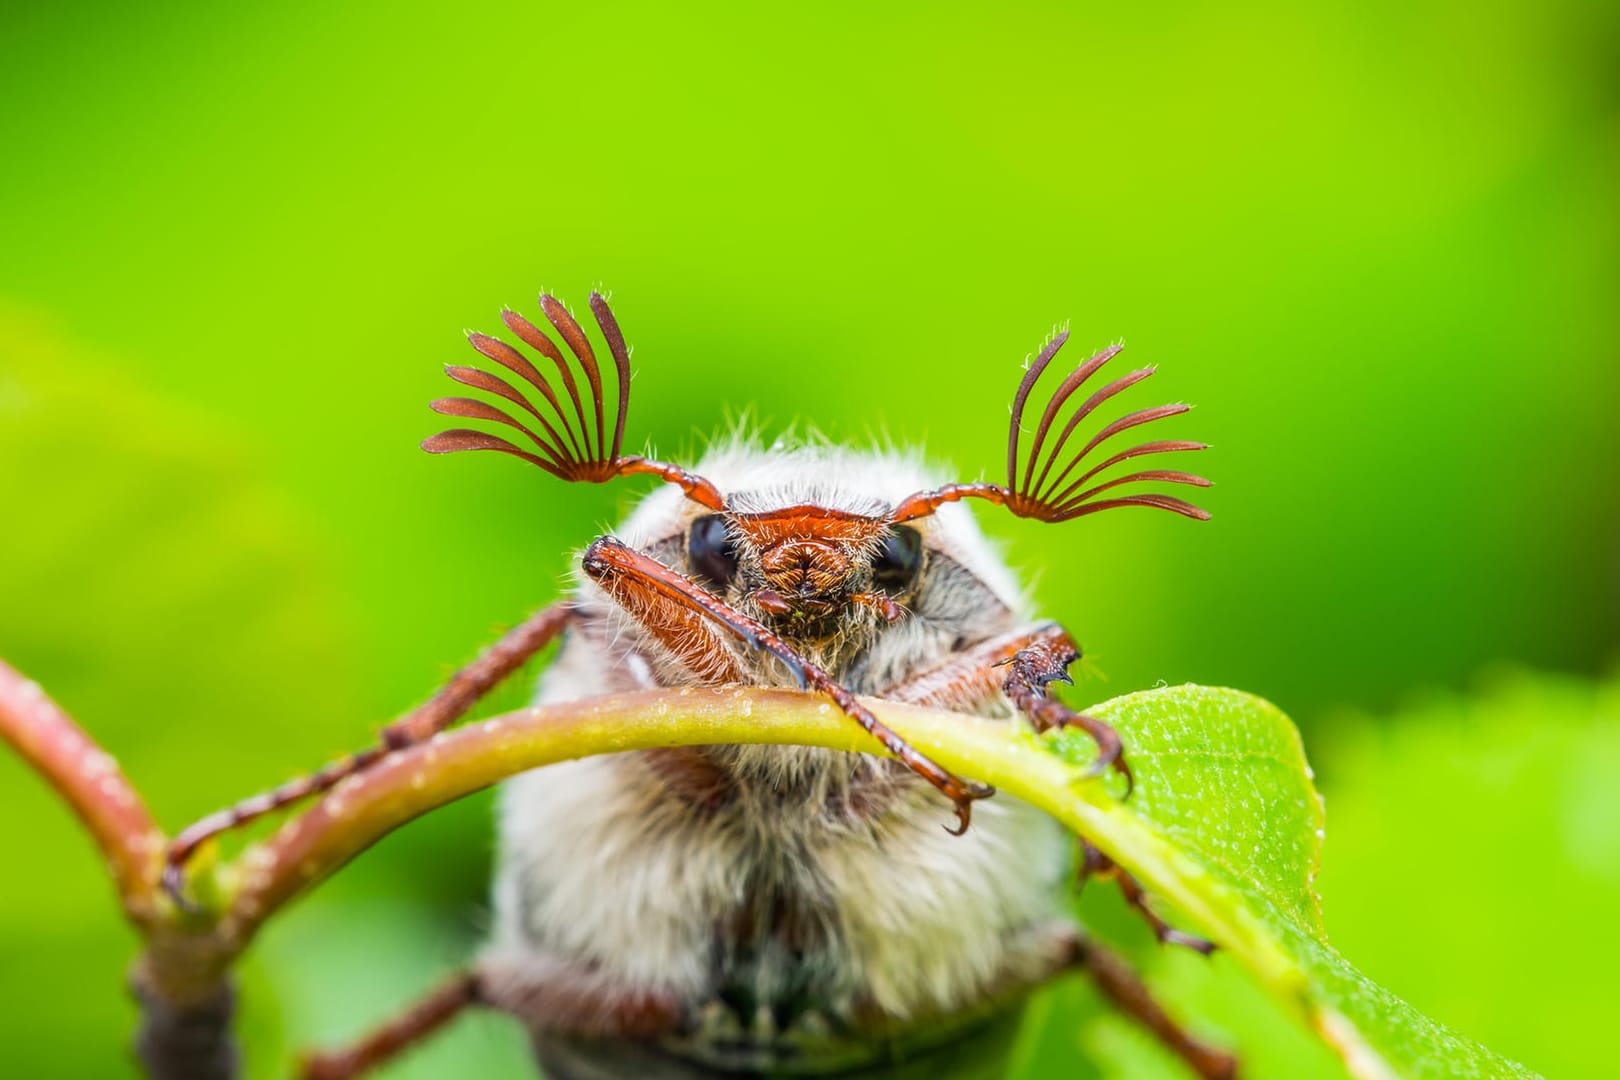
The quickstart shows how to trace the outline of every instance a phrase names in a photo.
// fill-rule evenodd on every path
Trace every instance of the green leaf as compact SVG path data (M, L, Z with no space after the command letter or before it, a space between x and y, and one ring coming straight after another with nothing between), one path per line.
M1124 735L1139 779L1135 797L1122 801L1103 781L1081 775L1094 751L1077 733L1045 738L1005 722L867 699L866 704L913 747L952 772L979 779L1050 813L1100 848L1223 949L1214 968L1239 966L1286 1016L1336 1054L1343 1073L1356 1078L1527 1077L1533 1074L1428 1019L1360 974L1327 941L1312 886L1320 850L1322 811L1297 734L1285 716L1261 699L1229 690L1187 687L1130 695L1093 709ZM277 873L233 898L253 911L270 910L298 890L313 886L383 835L433 809L519 772L586 755L677 745L792 744L880 754L882 746L815 694L753 688L684 689L623 695L519 711L462 728L429 747L434 767L424 772L410 750L347 793L341 819L283 830L259 853L266 865L296 866L296 878ZM1135 1052L1118 1043L1103 1050L1110 1059L1123 1060ZM1251 1060L1276 1061L1262 1044ZM1033 1049L1026 1043L1018 1064L1027 1068Z
M1167 899L1172 900L1335 1051L1354 1077L1498 1077L1534 1075L1424 1016L1362 975L1329 944L1313 884L1321 854L1324 813L1297 733L1287 717L1267 701L1232 690L1185 686L1126 695L1090 710L1116 727L1126 741L1138 784L1130 800L1107 806L1103 826L1062 810L1068 799L1052 799L1052 808ZM1084 764L1094 753L1088 738L1067 732L1046 744L1069 764ZM1392 917L1397 917L1400 895L1389 896Z

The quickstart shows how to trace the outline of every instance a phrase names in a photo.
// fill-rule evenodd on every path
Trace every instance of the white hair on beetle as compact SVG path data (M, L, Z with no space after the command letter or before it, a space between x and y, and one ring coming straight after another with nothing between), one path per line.
M497 931L491 954L508 973L566 956L626 992L656 992L696 1003L715 994L716 913L747 909L752 891L766 888L817 914L819 948L797 954L767 948L743 974L763 1000L808 980L819 1010L841 1023L867 1008L897 1024L958 1012L979 1000L992 983L1031 974L1050 961L1052 927L1064 920L1056 899L1068 859L1068 840L1053 820L1005 795L980 804L966 836L948 835L949 811L932 788L880 759L811 748L744 745L715 755L737 784L733 802L719 813L695 814L689 802L665 789L637 754L551 766L508 782L501 801L501 868L495 892ZM881 683L894 683L948 658L963 640L982 640L1026 622L1024 597L963 506L948 506L917 524L935 568L950 568L937 587L924 582L915 608L894 626L868 627L854 658ZM695 470L727 493L728 509L755 514L807 504L859 514L882 514L905 496L937 482L916 452L861 452L813 438L766 444L750 431L735 431L706 452ZM578 602L603 626L600 634L575 633L544 678L539 702L548 704L668 682L672 675L639 625L582 577ZM678 560L679 539L707 510L667 486L643 498L616 534L626 543ZM878 785L892 805L871 821L823 811L863 785ZM752 674L755 682L786 685L786 677L761 660ZM846 679L851 664L810 651ZM984 707L1006 716L999 699Z

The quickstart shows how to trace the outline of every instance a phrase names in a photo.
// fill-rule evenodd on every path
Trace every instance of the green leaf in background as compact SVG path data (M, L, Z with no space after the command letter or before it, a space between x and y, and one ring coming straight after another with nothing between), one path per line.
M1186 686L1127 695L1092 710L1124 735L1138 782L1126 811L1151 826L1169 849L1147 855L1177 876L1184 894L1200 900L1219 925L1203 926L1283 1003L1296 999L1308 1024L1338 1053L1354 1077L1498 1077L1534 1075L1423 1016L1363 976L1328 943L1314 883L1323 834L1323 811L1296 730L1284 715L1268 702L1235 691ZM1088 739L1078 733L1061 736L1056 747L1070 761L1085 761L1093 751ZM1142 871L1129 849L1114 853L1123 864Z
M1620 1004L1620 939L1614 934L1620 898L1620 682L1501 668L1482 677L1469 694L1428 690L1386 715L1340 714L1311 741L1330 812L1321 887L1334 942L1367 971L1425 1012L1489 1041L1490 1045L1554 1078L1612 1076L1615 1054L1608 1033Z

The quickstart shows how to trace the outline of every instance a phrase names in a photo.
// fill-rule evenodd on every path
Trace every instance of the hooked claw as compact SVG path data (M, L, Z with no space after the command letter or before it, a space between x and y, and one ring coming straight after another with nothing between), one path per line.
M953 797L959 825L954 829L947 825L942 827L952 836L961 836L970 828L972 803L976 800L992 796L997 792L993 786L973 781L961 782L962 792Z
M1081 779L1093 779L1103 775L1110 769L1124 776L1126 783L1126 789L1122 798L1128 798L1134 792L1134 775L1128 763L1123 756L1122 749L1118 744L1106 748L1099 742L1099 757L1081 775Z
M1082 774L1081 779L1093 779L1106 773L1110 768L1124 776L1127 784L1125 795L1127 799L1134 789L1134 775L1123 755L1123 744L1117 732L1109 724L1083 713L1071 713L1062 718L1057 727L1079 726L1091 737L1098 747L1098 757Z

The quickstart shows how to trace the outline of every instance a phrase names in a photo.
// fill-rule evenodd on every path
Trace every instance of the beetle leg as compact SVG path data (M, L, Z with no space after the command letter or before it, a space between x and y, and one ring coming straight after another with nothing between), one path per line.
M1106 722L1069 708L1047 694L1046 687L1053 682L1071 682L1066 668L1081 655L1068 632L1058 624L1049 622L987 640L932 669L922 672L880 693L880 697L907 703L955 709L971 708L1001 693L1041 732L1073 726L1081 727L1097 742L1099 754L1087 775L1097 775L1111 767L1126 777L1128 786L1134 781L1118 735Z
M1159 1004L1137 973L1117 953L1085 935L1068 922L1048 922L1027 928L1012 944L1006 969L993 978L985 991L986 1002L1017 1001L1050 982L1076 972L1089 978L1109 1004L1154 1035L1165 1047L1182 1059L1201 1080L1232 1080L1238 1074L1236 1058L1197 1039Z
M434 1034L469 1006L482 1003L479 975L471 971L460 973L355 1043L339 1051L311 1053L302 1058L300 1073L303 1080L352 1080L386 1063Z
M955 804L959 826L951 832L959 835L970 826L972 801L994 794L994 788L957 777L920 753L857 701L855 695L792 649L764 625L742 613L671 568L613 538L604 536L591 544L583 557L583 568L598 586L633 613L658 601L701 615L751 648L770 653L788 669L801 688L825 695L910 769L928 781Z
M1128 905L1138 913L1149 926L1157 940L1163 944L1180 945L1208 956L1218 947L1211 941L1173 928L1148 906L1145 892L1139 882L1088 841L1081 838L1082 855L1079 876L1081 884L1091 877L1108 877L1113 879Z
M168 848L162 877L164 888L182 906L188 905L183 896L185 864L199 847L210 839L273 812L324 792L349 776L365 770L395 750L421 743L453 724L491 690L555 638L573 616L572 606L559 602L540 610L484 651L476 660L461 669L430 699L400 719L383 728L378 744L332 763L316 771L204 817L181 831Z
M1230 1054L1207 1045L1195 1038L1176 1022L1153 997L1141 979L1120 956L1091 940L1075 935L1072 968L1083 971L1111 1004L1144 1027L1175 1053L1203 1080L1233 1080L1238 1074L1238 1060Z
M937 666L926 669L878 692L877 697L921 706L970 712L1002 694L1006 677L1002 668L1024 649L1046 642L1068 642L1068 633L1056 623L1044 622L992 638L955 655Z
M643 1039L674 1033L687 1019L676 997L661 991L630 988L583 964L542 955L496 951L486 955L476 968L458 974L353 1044L341 1050L308 1054L302 1062L301 1080L353 1080L385 1064L434 1035L469 1006L484 1006L514 1017L531 1032L600 1038Z
M1081 654L1067 632L1059 631L1034 640L1002 663L1009 670L1003 687L1006 694L1040 732L1074 726L1083 729L1097 744L1098 756L1087 772L1088 777L1099 775L1111 767L1126 778L1128 794L1135 780L1123 756L1123 745L1116 731L1104 721L1072 709L1048 694L1046 688L1053 681L1070 681L1066 670Z
M1068 681L1067 668L1079 655L1070 635L1058 624L1049 622L994 638L882 692L881 697L913 704L956 709L974 708L1001 691L1042 731L1072 725L1084 727L1099 743L1099 761L1094 771L1111 764L1131 780L1131 773L1120 755L1121 743L1116 733L1103 722L1071 710L1046 695L1045 688L1054 681ZM1214 950L1214 943L1170 927L1148 907L1141 884L1082 838L1081 882L1094 875L1114 878L1127 902L1148 922L1159 942L1182 945L1206 954Z

